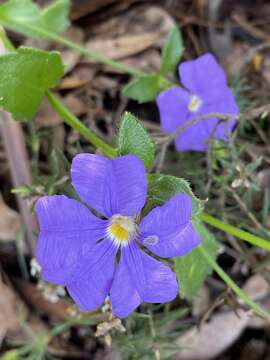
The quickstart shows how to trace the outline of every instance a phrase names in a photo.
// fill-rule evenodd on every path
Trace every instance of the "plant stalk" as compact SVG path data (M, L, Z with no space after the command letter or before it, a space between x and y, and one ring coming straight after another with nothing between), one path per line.
M105 155L111 158L115 157L117 154L117 150L109 145L95 134L80 121L64 104L60 101L58 97L51 92L47 90L46 94L49 101L54 110L63 118L64 122L77 131L95 146L102 149Z
M37 33L40 37L44 37L51 40L64 45L75 50L84 55L98 62L112 67L119 70L124 73L134 76L139 77L146 75L146 73L133 67L128 66L120 62L113 60L106 56L98 52L85 48L79 44L70 40L63 36L57 34L50 31L25 22L21 23L17 18L17 21L10 19L1 18L0 20L3 25L8 29L18 32L17 26L15 25L19 24L22 28L21 32L26 34L28 30ZM24 28L26 31L23 31Z
M209 264L225 283L237 294L242 301L250 307L259 315L270 321L270 314L266 311L259 305L255 302L240 288L238 286L224 271L218 264L208 253L202 246L199 246L198 250L199 249L201 253Z
M246 231L239 229L238 228L223 222L220 220L204 212L199 215L200 220L201 220L206 223L227 233L232 235L240 239L248 242L253 245L257 246L266 250L270 251L270 241L268 241L258 236L252 234Z

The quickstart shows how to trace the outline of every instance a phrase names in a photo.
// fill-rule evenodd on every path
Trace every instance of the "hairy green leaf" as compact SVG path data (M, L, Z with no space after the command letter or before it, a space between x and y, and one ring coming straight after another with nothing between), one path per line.
M155 148L154 144L152 140L138 119L130 113L126 112L123 116L120 125L118 136L119 154L123 155L126 154L133 154L137 155L140 159L144 161L146 168L149 168L154 158Z
M183 45L181 34L177 27L171 30L167 38L163 48L162 51L162 63L160 72L164 75L171 71L174 71L182 56L184 50Z
M182 298L193 299L202 285L206 277L212 272L212 268L206 260L201 254L199 248L196 248L188 254L182 257L175 258L175 269L180 286L180 294ZM218 246L214 236L199 220L194 220L193 223L197 231L200 235L202 239L202 242L200 246L204 248L211 257L215 260L217 255Z
M139 102L139 103L143 103L151 101L155 99L161 90L165 89L162 85L162 80L159 75L146 75L132 81L126 85L123 89L123 94L128 97Z
M0 56L0 106L5 110L12 113L15 120L28 120L36 113L45 94L45 91L57 85L63 74L63 67L60 56L57 52L50 52L24 47L20 47L17 51Z
M150 174L148 177L149 182L148 193L150 197L153 201L153 206L160 205L173 196L178 193L184 193L188 194L192 196L193 216L196 216L201 210L201 203L199 199L194 195L188 182L182 178L177 177L169 175L164 175Z
M69 25L69 20L68 18L70 6L70 0L57 0L53 2L47 7L42 9L32 0L9 0L0 6L0 23L5 27L14 31L22 33L28 36L39 38L46 38L46 32L59 33L65 30Z

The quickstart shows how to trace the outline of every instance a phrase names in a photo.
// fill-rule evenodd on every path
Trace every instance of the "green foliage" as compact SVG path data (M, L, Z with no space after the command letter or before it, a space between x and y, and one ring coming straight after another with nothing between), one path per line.
M182 257L175 258L175 269L178 279L180 283L180 293L181 297L189 299L194 298L202 285L205 279L212 271L212 268L208 261L201 255L199 248L196 248L187 255ZM202 240L200 247L203 247L207 252L214 260L216 259L218 246L214 236L200 221L196 220L193 223L197 231L201 236Z
M142 125L138 119L130 113L126 112L123 116L121 122L118 135L118 139L119 153L121 155L129 154L133 154L137 155L140 159L144 161L146 168L149 168L154 158L155 151L155 147L153 142L151 138Z
M193 212L193 216L197 215L201 210L201 203L199 199L194 195L188 182L182 178L177 177L169 175L162 175L150 174L148 178L149 180L149 184L148 193L150 197L154 202L154 206L163 204L167 200L173 196L178 193L184 193L188 194L192 196Z
M31 0L10 0L0 6L0 23L4 26L14 31L22 33L28 36L39 38L46 38L46 32L59 33L65 30L69 25L68 17L70 5L70 0L57 0L53 2L48 6L46 8L42 9Z
M183 325L180 320L189 313L187 308L181 308L171 309L169 304L160 304L153 307L153 312L150 316L142 313L134 313L125 320L125 325L127 330L124 334L119 332L115 333L114 340L121 354L121 359L126 360L152 360L156 358L154 354L156 348L159 350L161 359L172 359L174 355L179 353L181 349L177 344L177 340L182 331L187 328L187 324ZM155 336L151 335L149 328L150 321L155 330Z
M5 354L1 356L2 360L18 360L22 359L19 353L15 350L12 350L5 353Z
M180 31L175 26L170 32L167 38L163 48L162 51L162 63L160 73L164 75L168 73L169 72L174 71L182 56L184 50L182 38Z
M142 76L132 81L126 85L123 89L123 94L128 97L139 102L140 103L144 103L152 101L156 98L160 91L167 87L167 82L158 75L156 74L152 74L150 75Z
M6 54L0 57L0 105L4 110L11 112L15 120L26 120L31 118L36 113L45 94L45 91L57 85L63 74L63 67L60 56L57 52L49 52L25 47L21 47L15 52Z

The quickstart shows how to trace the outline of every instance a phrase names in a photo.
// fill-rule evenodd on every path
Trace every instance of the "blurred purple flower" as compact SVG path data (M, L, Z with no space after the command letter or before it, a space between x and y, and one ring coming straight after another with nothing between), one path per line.
M154 209L139 223L139 213L145 204L147 191L147 179L144 164L134 155L122 156L112 160L101 155L87 154L79 154L73 159L71 173L73 186L84 203L103 216L96 217L85 204L62 195L46 196L39 199L36 208L40 226L40 232L37 250L37 259L42 268L43 279L56 284L66 285L69 293L81 310L93 310L102 305L106 297L110 297L113 313L120 318L126 317L143 302L161 303L173 300L177 295L178 287L175 275L168 266L158 261L142 251L142 245L160 257L180 256L187 253L199 244L200 238L191 224L192 200L190 196L178 193L163 205ZM117 251L121 253L119 263L115 264Z
M233 93L227 85L225 73L212 55L208 53L195 60L183 62L179 67L180 80L187 90L185 90L180 87L174 87L164 91L158 96L157 101L161 119L161 126L163 130L168 133L172 132L177 128L185 123L190 119L198 115L214 112L225 114L239 114L239 109L236 103ZM219 122L219 119L206 119L198 122L187 129L176 138L176 146L177 150L182 151L194 150L195 151L206 151L208 146L207 142L211 135L215 139L227 141L236 124L234 120Z

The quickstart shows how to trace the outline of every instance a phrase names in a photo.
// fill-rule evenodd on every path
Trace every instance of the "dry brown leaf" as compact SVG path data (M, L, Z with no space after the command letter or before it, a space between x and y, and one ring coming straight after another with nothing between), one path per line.
M86 43L86 47L94 51L101 52L105 55L113 59L122 59L139 53L155 44L161 38L161 32L155 33L146 33L135 35L127 35L115 38L109 39L105 39L91 40Z
M19 322L18 324L19 316L18 318L19 313L18 300L15 294L11 288L3 282L2 277L0 277L0 334L0 346L2 342L8 331L17 331L19 328Z
M64 70L65 74L69 72L74 69L74 67L78 64L81 57L81 54L77 51L73 49L69 49L65 48L61 51L61 56L64 66ZM83 43L84 37L84 32L80 28L73 26L71 26L66 30L64 34L68 39L80 44L81 43Z
M88 107L77 97L73 94L71 93L64 98L64 102L67 107L72 110L72 111L76 116L80 116L87 113L88 109Z
M17 212L6 205L0 193L0 215L1 213L0 220L0 241L15 241L19 231L21 227L21 219L18 213Z
M270 292L270 288L269 285L262 275L258 274L256 274L248 279L243 288L244 291L247 292L250 297L255 300L260 300L264 298Z
M270 313L270 301L269 297L270 289L269 285L262 275L258 274L252 276L246 283L243 289L243 290L247 292L252 299L256 300L260 300L262 301L261 305ZM250 327L257 328L264 328L262 327L268 326L269 328L269 321L268 321L263 318L256 316L252 316L249 320L248 326Z
M91 81L94 77L96 72L96 70L92 68L90 68L89 64L85 65L81 64L83 65L78 66L70 75L65 77L61 82L58 88L63 90L72 89L78 88L85 85Z
M223 307L222 311L212 316L209 322L203 323L199 330L195 325L177 340L177 345L183 348L183 350L173 358L176 360L198 360L215 358L232 345L239 337L247 326L256 327L256 328L265 326L267 324L266 320L262 319L257 316L253 315L249 311L245 311L241 309L237 310L237 314L233 311L225 311ZM243 288L253 300L261 300L269 295L269 285L260 274L253 276L248 280ZM270 309L270 302L269 300L262 304L269 312Z
M176 25L170 14L158 6L147 6L143 5L132 9L99 24L96 24L90 39L86 44L90 49L98 51L114 59L120 59L124 62L132 61L136 64L130 64L140 69L157 70L147 63L152 63L152 58L158 57L158 65L160 65L160 53L157 49L161 48L169 31ZM110 68L110 71L119 72L117 70ZM156 56L152 56L153 50ZM136 62L138 56L140 59Z
M61 299L57 303L53 303L45 299L41 290L38 289L37 286L29 282L19 278L13 278L12 280L22 297L29 305L39 311L44 312L58 319L65 320L70 317L69 311L70 307L69 303L66 301Z
M60 116L53 110L46 97L43 101L38 113L37 114L35 118L35 124L37 128L50 127L56 126L62 123Z
M100 10L100 9L109 5L113 3L117 2L117 0L98 0L94 1L84 0L80 0L79 4L78 5L76 1L73 1L73 4L71 12L71 18L72 20L76 20L80 18Z
M177 341L177 345L181 347L181 352L174 357L175 360L195 360L212 359L220 354L235 342L248 324L249 318L248 313L242 310L238 312L239 318L235 313L231 311L214 315L209 322L202 325L200 329L194 327L188 331Z
M201 316L209 309L210 305L210 292L208 286L204 285L199 290L196 297L195 297L192 308L192 315L196 317Z

